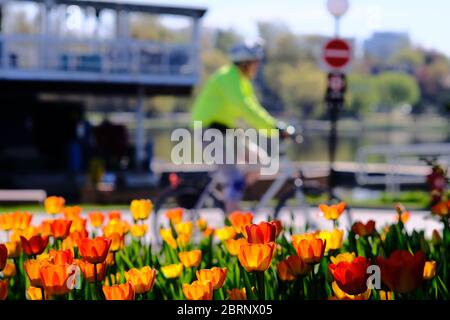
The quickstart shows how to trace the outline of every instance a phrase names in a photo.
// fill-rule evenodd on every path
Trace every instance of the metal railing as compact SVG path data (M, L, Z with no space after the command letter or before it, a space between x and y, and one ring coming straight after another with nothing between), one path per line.
M130 39L118 40L100 40L70 39L37 35L0 35L0 77L18 79L56 79L61 78L74 80L95 81L101 78L111 81L152 81L156 76L169 81L196 78L198 68L194 54L196 54L191 44L171 44Z
M358 169L356 173L356 180L359 185L385 185L388 192L395 193L400 191L400 186L406 184L417 184L425 182L425 177L431 169L427 165L421 158L426 157L435 157L438 162L445 167L450 165L450 143L440 143L436 144L391 145L376 145L360 148L357 152L356 158ZM378 163L384 164L384 173L377 172L375 175L370 169L371 163L375 158Z

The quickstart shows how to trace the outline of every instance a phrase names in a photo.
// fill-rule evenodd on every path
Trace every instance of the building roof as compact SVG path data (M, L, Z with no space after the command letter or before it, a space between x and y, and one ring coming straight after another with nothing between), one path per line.
M185 16L196 18L201 18L206 13L207 9L195 7L175 6L171 6L152 4L143 4L124 2L81 0L50 0L49 3L56 5L60 4L71 5L75 5L83 7L93 7L97 9L108 9L141 12L156 14L167 14ZM30 0L34 2L43 3L47 0ZM17 0L20 1L31 1L29 0Z

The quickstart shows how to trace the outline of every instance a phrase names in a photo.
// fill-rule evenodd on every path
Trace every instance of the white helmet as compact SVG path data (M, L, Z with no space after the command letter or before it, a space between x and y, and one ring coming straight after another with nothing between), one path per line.
M237 44L232 47L229 52L230 59L235 63L248 61L261 60L264 58L264 47L265 43L263 39L259 38L253 41L245 41L247 42Z

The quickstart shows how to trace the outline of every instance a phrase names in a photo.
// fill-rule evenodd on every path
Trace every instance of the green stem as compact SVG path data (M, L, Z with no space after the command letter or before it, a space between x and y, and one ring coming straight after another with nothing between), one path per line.
M259 299L261 300L265 300L265 287L264 276L264 272L256 272L257 284Z

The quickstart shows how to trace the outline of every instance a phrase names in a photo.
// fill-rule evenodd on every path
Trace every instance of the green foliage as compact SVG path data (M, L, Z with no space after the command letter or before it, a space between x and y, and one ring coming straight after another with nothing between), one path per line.
M400 104L406 103L412 105L416 104L419 100L420 96L419 88L417 82L414 77L403 73L391 72L383 72L376 77L377 86L379 91L381 104L388 107L395 107Z

